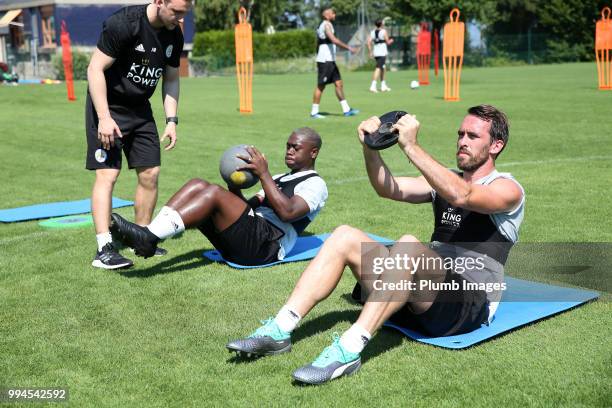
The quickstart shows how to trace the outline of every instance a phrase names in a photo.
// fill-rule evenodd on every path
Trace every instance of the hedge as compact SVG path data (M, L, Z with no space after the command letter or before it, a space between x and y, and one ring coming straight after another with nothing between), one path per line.
M72 50L73 66L73 75L75 80L87 80L87 70L91 56L91 54ZM62 60L62 54L57 52L52 58L53 65L56 73L56 78L60 80L64 80L65 78L64 68Z
M274 34L253 33L253 51L255 61L295 58L313 55L316 50L316 40L314 32L310 30L292 30L279 32ZM193 44L193 57L205 57L219 61L219 65L224 65L228 62L233 65L235 58L235 42L233 30L209 31L197 33L194 37Z

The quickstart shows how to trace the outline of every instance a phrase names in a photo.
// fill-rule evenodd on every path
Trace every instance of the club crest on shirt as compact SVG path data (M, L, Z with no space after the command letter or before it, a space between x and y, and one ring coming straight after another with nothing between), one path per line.
M99 163L103 163L106 161L107 157L107 153L105 150L101 149L97 149L95 152L94 156L96 161Z
M165 54L167 58L170 58L172 54L173 49L173 45L169 45L166 49Z

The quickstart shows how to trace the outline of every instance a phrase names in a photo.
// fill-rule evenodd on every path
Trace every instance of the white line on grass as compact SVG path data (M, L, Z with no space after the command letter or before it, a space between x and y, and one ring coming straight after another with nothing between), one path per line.
M50 231L38 231L40 232L36 232L24 235L17 236L10 238L0 240L0 245L3 245L19 241L26 239L35 238L41 237L50 233Z
M561 158L555 159L542 160L522 161L501 163L496 167L501 167L523 165L529 165L533 164L537 165L544 164L549 164L558 163L571 162L585 160L612 160L612 156L586 156L584 157Z

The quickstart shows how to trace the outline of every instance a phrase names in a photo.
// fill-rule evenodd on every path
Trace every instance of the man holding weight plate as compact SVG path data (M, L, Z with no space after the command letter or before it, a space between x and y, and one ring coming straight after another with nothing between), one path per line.
M374 333L388 320L400 326L412 328L433 337L446 336L473 331L492 320L503 288L503 267L511 247L518 240L518 231L523 218L525 198L523 188L510 174L497 172L494 162L509 141L508 122L504 113L489 104L471 107L458 130L456 161L460 171L450 170L440 164L418 144L417 137L420 125L415 116L401 112L392 112L382 117L387 123L375 116L361 123L357 129L370 182L380 197L416 204L433 203L435 222L430 244L423 244L412 235L403 235L393 247L387 248L371 240L364 232L346 225L338 227L326 241L317 255L302 274L287 301L277 314L248 337L230 342L226 347L231 351L259 356L283 353L291 350L291 334L300 320L317 304L329 296L336 287L347 265L359 283L353 295L359 293L364 306L356 322L341 336L335 336L334 341L311 363L296 370L292 376L298 382L320 384L340 376L355 373L361 365L360 354ZM409 161L423 174L418 177L396 177L390 172L377 149L391 146L396 142ZM457 261L468 258L482 263L466 272L465 264ZM489 292L488 285L497 285L500 289ZM408 267L397 259L414 261Z

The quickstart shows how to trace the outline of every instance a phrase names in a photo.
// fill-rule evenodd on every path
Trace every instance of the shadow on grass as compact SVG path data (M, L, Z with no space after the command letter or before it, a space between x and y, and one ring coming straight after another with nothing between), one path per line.
M257 356L253 355L249 357L246 356L246 353L237 353L232 351L228 351L233 355L225 361L227 362L225 363L236 364L245 364L252 363L265 357L267 356Z
M306 322L297 328L292 337L292 342L294 345L301 341L320 333L327 331L342 321L355 322L359 316L360 310L353 310L333 311L317 317ZM362 353L362 363L366 362L370 359L401 345L403 341L403 336L393 331L387 330L380 330L371 340ZM244 354L237 354L227 359L227 363L242 364L257 361L260 357L253 356L248 357Z
M353 309L354 310L333 311L317 317L304 323L297 328L293 336L292 340L294 344L313 336L319 333L327 331L337 324L339 322L344 321L353 322L357 320L360 311Z
M318 317L305 323L297 329L293 337L293 342L295 343L324 331L331 329L335 324L341 321L355 322L359 316L361 309L351 309L353 310L334 311ZM371 358L375 357L400 345L401 345L404 336L392 331L381 328L373 337L364 350L362 354L362 363L366 362ZM357 305L359 304L352 299L351 294L344 294L340 296L352 304Z
M340 117L345 115L337 113L323 112L319 112L321 115L326 116L335 116Z
M401 345L404 339L404 336L396 331L390 330L382 327L371 340L368 345L364 350L362 354L362 363L366 363L369 359L374 358Z
M308 321L298 327L292 335L292 343L293 345L307 338L328 330L341 321L355 321L359 314L359 310L344 310L331 312ZM241 353L233 356L226 361L229 363L241 364L258 360L260 357L255 356L247 357L245 353Z
M176 272L181 272L200 267L214 263L202 256L203 251L201 248L193 251L175 256L148 268L126 270L118 273L127 278L146 278L160 274L164 274Z
M380 329L372 338L361 354L362 364L366 364L369 360L374 358L401 345L403 341L403 336L397 334L391 331ZM359 314L360 310L349 310L340 312L332 312L308 322L311 336L321 331L331 328L338 320L344 320L354 322L357 318ZM292 385L298 387L308 387L313 385L303 383L294 379ZM307 338L309 333L302 333L299 339ZM298 336L296 336L296 341L298 340Z

